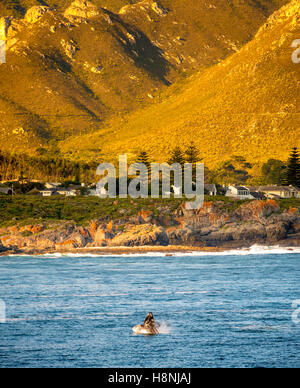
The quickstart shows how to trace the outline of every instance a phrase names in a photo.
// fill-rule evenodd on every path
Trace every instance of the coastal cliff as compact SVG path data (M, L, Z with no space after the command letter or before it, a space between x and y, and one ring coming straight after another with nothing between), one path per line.
M100 218L91 220L83 226L73 221L65 221L49 223L42 223L22 226L16 225L0 229L0 253L29 253L68 252L80 249L96 249L126 247L190 247L199 249L224 249L245 248L255 244L290 246L300 246L300 216L298 208L291 207L281 211L279 204L273 200L266 201L253 201L245 203L238 207L229 208L223 201L205 202L203 207L196 211L186 210L184 203L171 212L167 207L158 209L158 214L148 210L142 210L133 215L112 220Z

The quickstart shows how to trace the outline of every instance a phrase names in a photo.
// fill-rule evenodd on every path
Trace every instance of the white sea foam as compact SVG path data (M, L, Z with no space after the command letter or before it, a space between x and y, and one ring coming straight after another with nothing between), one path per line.
M254 245L249 248L244 248L219 252L193 251L175 252L171 253L161 252L152 252L130 253L120 253L122 254L108 252L99 254L95 253L85 253L84 251L76 253L48 253L41 255L30 255L26 254L20 255L21 254L7 255L10 257L30 257L34 256L38 258L60 258L64 257L75 258L100 258L115 257L134 258L147 257L151 258L162 257L167 257L171 260L174 257L195 257L218 256L236 256L259 255L267 255L274 254L278 255L287 254L300 254L300 247L291 247L269 246ZM138 247L142 249L146 249L150 247ZM120 251L125 248L119 247ZM97 250L101 248L93 248Z
M160 322L160 325L158 330L159 332L159 334L165 334L163 335L170 334L172 332L172 328L167 322L163 321L164 322Z
M251 325L242 327L236 326L232 327L240 331L273 331L282 329L282 326L273 326L255 325Z
M180 291L174 293L176 294L206 294L209 292L207 291L196 291L193 290L189 291Z

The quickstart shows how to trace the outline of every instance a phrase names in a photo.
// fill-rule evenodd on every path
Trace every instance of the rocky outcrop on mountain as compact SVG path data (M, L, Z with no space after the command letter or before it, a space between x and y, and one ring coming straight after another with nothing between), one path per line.
M160 16L166 16L168 14L168 10L160 5L158 2L152 2L151 6L152 10Z
M36 23L46 12L50 11L50 8L46 6L34 6L27 11L25 15L25 20L29 23Z
M123 15L129 13L129 12L133 13L137 11L138 9L142 11L147 12L152 11L161 17L165 16L167 15L169 11L165 8L158 2L150 0L144 0L132 5L123 6L119 12L119 14Z
M8 30L11 24L11 18L9 17L4 17L0 18L0 39L4 41L6 41L7 37Z
M66 42L63 38L61 41L61 44L65 51L65 53L69 59L73 59L78 49L75 44L75 42L71 40Z
M75 21L80 22L84 20L92 18L99 15L99 8L89 1L81 0L75 0L66 10L63 15L68 19L73 22Z
M27 11L23 19L15 19L11 17L4 17L0 18L0 39L4 41L11 39L19 32L26 28L29 24L33 24L39 21L43 16L47 12L51 11L51 8L46 6L34 6Z

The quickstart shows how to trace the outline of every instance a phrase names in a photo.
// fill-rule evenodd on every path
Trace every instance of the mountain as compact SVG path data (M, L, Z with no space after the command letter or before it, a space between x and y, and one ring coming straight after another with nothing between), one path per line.
M164 161L172 148L177 145L188 145L192 139L199 148L206 164L210 166L216 165L218 161L228 159L232 155L240 155L255 163L261 163L270 158L286 159L293 145L300 147L299 97L300 93L300 65L292 62L292 42L300 36L300 25L299 21L300 1L293 0L274 13L259 30L253 39L236 53L218 64L196 73L180 85L171 86L158 104L133 112L121 119L116 119L96 134L86 136L80 140L84 146L80 146L78 139L72 139L61 145L64 151L74 149L79 155L89 148L89 144L98 145L106 159L113 159L115 155L128 152L132 158L142 149L148 151L154 160Z
M190 85L191 81L184 79L190 74L201 69L201 73L238 51L251 39L270 14L287 1L281 0L215 0L211 2L194 0L168 0L157 2L149 0L138 2L117 0L73 1L2 0L0 7L0 38L6 42L7 64L0 64L0 110L1 114L0 135L0 147L13 152L34 153L37 148L59 141L62 149L69 157L91 158L103 148L101 137L104 132L109 140L106 145L110 149L114 136L109 136L107 128L114 122L118 125L123 120L131 119L130 112L136 112L150 105L155 109L159 100L166 97L166 105L170 104L165 95L172 94L180 99L182 95L180 84ZM90 140L84 144L87 135ZM194 78L199 82L197 73Z
M10 16L14 17L23 18L25 14L31 7L36 6L49 6L54 8L61 12L63 12L70 4L72 0L51 0L47 1L39 0L1 0L0 9L0 16ZM93 4L97 5L99 7L107 8L114 12L118 12L122 7L127 5L132 4L138 1L131 0L93 0Z

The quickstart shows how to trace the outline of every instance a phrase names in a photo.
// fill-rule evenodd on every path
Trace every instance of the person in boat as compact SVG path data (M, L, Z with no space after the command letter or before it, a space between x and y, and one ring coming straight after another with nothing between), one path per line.
M159 324L155 322L155 320L153 314L151 312L147 314L147 315L143 325L138 325L133 328L133 331L137 334L143 334L152 335L159 334Z
M158 334L158 324L155 323L154 317L152 312L150 312L146 317L145 321L144 322L144 328L149 330L153 332L154 334Z

